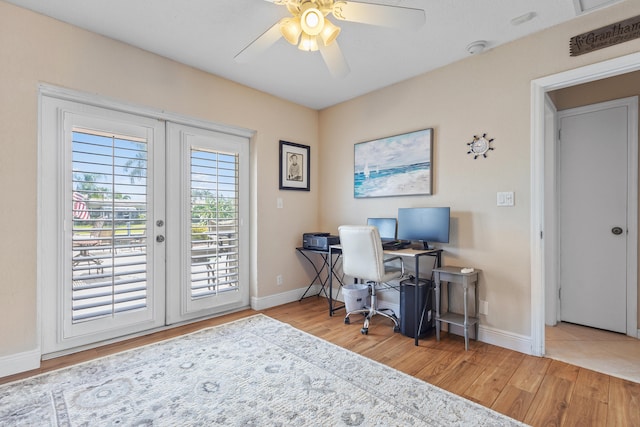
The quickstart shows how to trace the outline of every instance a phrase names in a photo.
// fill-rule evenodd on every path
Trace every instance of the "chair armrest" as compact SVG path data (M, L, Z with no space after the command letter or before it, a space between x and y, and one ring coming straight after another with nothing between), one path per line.
M405 273L404 266L404 261L403 257L399 256L391 256L393 257L385 258L384 257L383 263L387 264L386 263L391 261L400 260L401 268L401 273L403 277Z

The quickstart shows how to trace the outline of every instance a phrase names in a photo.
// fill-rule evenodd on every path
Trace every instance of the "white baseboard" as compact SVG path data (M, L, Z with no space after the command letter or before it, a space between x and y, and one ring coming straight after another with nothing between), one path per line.
M532 342L531 337L520 335L510 332L486 326L479 325L479 341L516 351L530 355L532 354ZM307 287L261 298L252 298L251 303L252 308L256 310L261 310L299 300ZM383 290L379 303L380 308L390 308L400 317L400 306L397 300L393 293L389 292L389 297L385 298ZM320 289L319 285L316 285L309 290L308 295L314 295L318 293ZM339 290L334 288L334 294L339 293L336 300L344 302L342 292L336 292ZM457 330L453 327L451 333L462 335L462 329ZM470 336L475 339L475 333L471 332ZM341 313L343 317L345 313Z
M39 347L35 349L25 352L0 357L0 377L3 377L31 370L39 368L41 356Z
M262 297L251 297L251 308L255 310L262 310L296 301L298 301L305 293L308 287L303 287L278 294ZM320 285L313 285L306 294L306 296L316 296L321 289Z
M532 355L532 341L531 337L521 335L506 331L493 328L487 326L479 325L479 341L523 353L528 355Z
M532 356L532 342L530 337L520 335L486 326L479 325L478 330L478 341L526 354ZM444 325L443 331L447 331L452 334L460 336L465 335L462 326L450 325ZM472 326L469 331L469 336L470 340L475 340L475 330Z

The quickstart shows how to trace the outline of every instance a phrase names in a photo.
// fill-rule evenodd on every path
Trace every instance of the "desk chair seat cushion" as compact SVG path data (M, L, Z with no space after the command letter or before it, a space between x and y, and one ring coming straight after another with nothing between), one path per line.
M388 281L401 276L401 269L390 265L385 265L382 245L378 230L375 226L357 225L345 225L339 227L340 242L343 254L343 272L347 275L361 279L365 281L371 281L379 283Z

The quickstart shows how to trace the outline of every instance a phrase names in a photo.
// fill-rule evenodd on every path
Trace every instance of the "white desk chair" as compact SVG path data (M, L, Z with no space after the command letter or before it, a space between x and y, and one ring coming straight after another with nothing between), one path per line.
M380 315L391 319L394 324L394 332L400 331L397 317L391 310L383 309L391 312L391 315L377 309L376 285L394 279L402 277L404 273L404 265L401 257L397 256L385 259L380 236L378 230L375 226L352 225L344 225L339 227L340 244L342 249L343 269L344 274L365 281L371 288L371 300L370 307L349 312L345 315L344 324L350 324L349 315L360 313L366 315L363 328L361 330L361 334L368 334L369 322L373 316ZM400 268L386 265L389 261L400 260Z

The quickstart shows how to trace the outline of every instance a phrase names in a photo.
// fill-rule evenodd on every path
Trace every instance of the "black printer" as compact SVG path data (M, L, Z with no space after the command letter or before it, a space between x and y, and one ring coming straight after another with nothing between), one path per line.
M330 245L336 245L340 243L339 236L335 236L328 233L317 232L313 233L303 233L303 249L324 251L328 251Z

